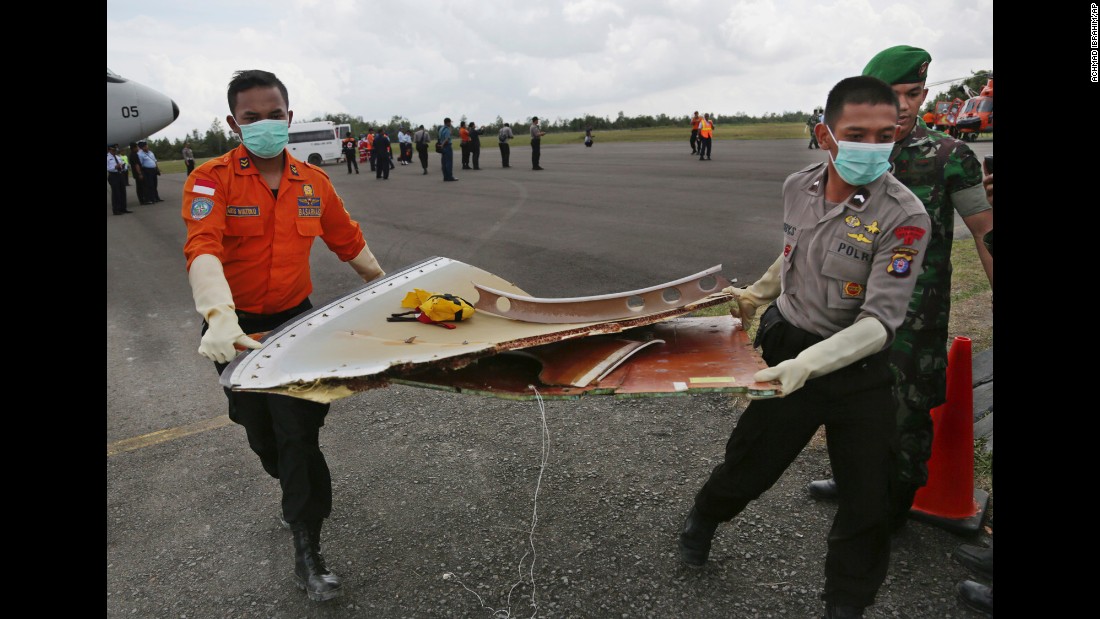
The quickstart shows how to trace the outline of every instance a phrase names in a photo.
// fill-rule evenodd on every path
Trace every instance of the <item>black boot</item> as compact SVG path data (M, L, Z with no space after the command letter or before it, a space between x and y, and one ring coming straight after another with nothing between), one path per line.
M991 578L993 577L993 549L974 545L964 544L957 547L952 554L955 560L981 575Z
M327 569L320 551L320 536L321 522L313 524L293 523L292 528L295 552L295 573L296 583L299 588L306 591L309 598L314 601L323 601L339 597L342 592L340 578Z
M957 588L959 599L968 607L974 610L985 613L992 616L993 612L993 587L982 584L971 580L967 580L958 584Z
M810 496L816 500L836 500L838 495L836 483L835 479L827 479L810 482L807 486L807 490Z
M702 567L707 561L711 547L711 542L719 522L707 519L700 515L694 505L686 519L679 541L679 547L681 560L690 567Z
M864 607L838 605L827 601L825 609L824 619L859 619L864 617Z

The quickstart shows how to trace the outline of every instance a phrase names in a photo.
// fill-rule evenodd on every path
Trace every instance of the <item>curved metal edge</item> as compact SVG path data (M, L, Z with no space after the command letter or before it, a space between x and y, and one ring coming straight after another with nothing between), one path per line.
M629 319L687 306L717 293L730 284L727 279L715 273L721 269L721 264L691 276L656 286L614 294L571 298L538 298L504 292L474 283L479 295L475 308L486 313L509 319L548 324L580 323ZM714 285L705 289L698 282L707 277L714 277ZM677 290L676 298L670 301L663 296L670 290ZM499 304L500 299L506 299L508 309L500 309Z
M546 304L559 303L579 303L604 300L625 298L636 295L640 296L655 291L661 291L700 279L708 275L712 275L721 271L722 265L720 264L698 273L662 284L641 289L623 292L583 297L557 298L538 298L501 291L475 283L472 284L479 291L485 291L497 296L507 298L513 301L524 301L532 303L542 303Z

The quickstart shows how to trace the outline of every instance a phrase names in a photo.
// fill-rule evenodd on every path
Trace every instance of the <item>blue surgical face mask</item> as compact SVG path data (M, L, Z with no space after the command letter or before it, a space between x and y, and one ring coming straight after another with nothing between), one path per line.
M889 169L891 164L889 160L894 146L893 142L879 144L863 143L837 140L833 134L832 130L826 125L831 137L837 145L838 151L834 159L830 153L836 171L845 182L854 186L866 185L877 179Z
M289 125L287 120L281 120L270 119L256 121L249 124L242 124L238 121L244 146L253 154L260 158L269 159L279 156L287 145L289 141Z

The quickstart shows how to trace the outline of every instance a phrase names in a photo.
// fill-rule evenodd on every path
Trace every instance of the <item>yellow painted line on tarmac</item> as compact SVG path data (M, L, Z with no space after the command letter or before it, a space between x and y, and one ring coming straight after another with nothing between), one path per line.
M107 444L107 456L110 457L118 454L143 448L207 431L217 429L233 423L226 414L218 417L173 428L165 429L139 436L121 440Z

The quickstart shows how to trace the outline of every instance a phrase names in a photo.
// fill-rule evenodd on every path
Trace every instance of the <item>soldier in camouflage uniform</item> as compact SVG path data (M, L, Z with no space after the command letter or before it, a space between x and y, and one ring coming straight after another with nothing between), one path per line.
M890 363L896 379L898 450L898 468L890 494L895 527L904 523L917 490L927 482L927 461L931 454L933 428L929 410L945 402L948 328L951 287L951 249L954 230L954 214L957 210L974 237L980 259L992 285L992 257L980 239L993 227L993 216L983 188L981 164L965 143L928 128L918 115L928 91L924 85L931 56L923 49L898 45L878 53L867 65L862 74L877 77L891 85L900 100L900 136L894 150L892 173L922 201L931 219L930 237L923 265L905 318L891 347ZM811 482L809 491L816 499L836 496L834 479Z

